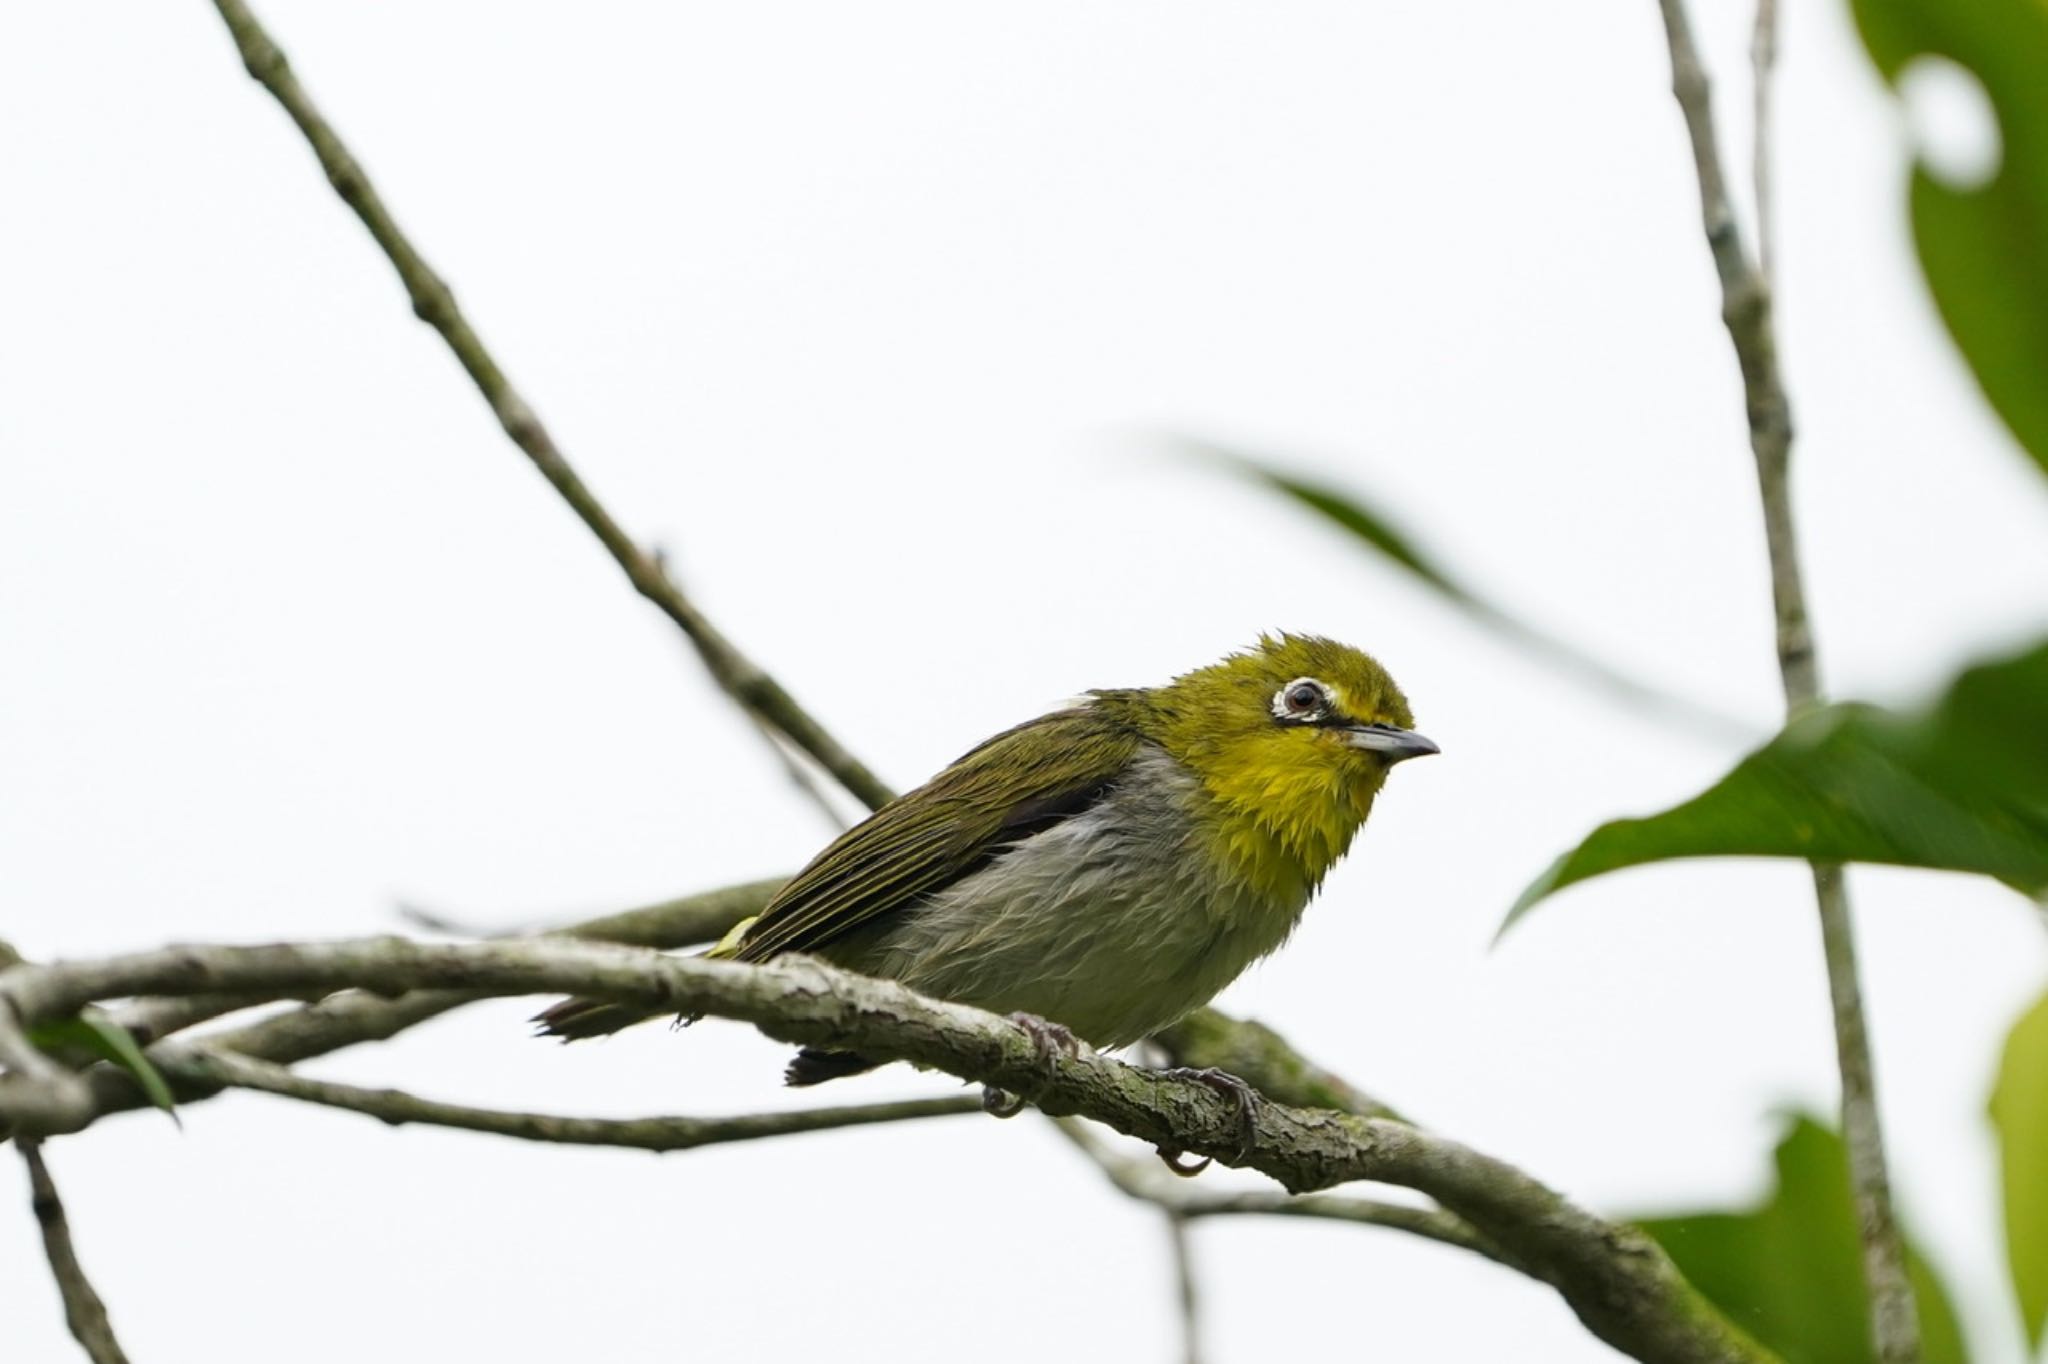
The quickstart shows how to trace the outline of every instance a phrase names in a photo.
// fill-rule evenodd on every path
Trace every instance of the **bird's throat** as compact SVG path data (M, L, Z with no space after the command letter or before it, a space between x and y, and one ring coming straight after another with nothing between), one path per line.
M1227 874L1254 889L1263 900L1300 907L1344 853L1368 815L1380 783L1330 771L1277 765L1264 768L1247 765L1207 780L1215 852Z

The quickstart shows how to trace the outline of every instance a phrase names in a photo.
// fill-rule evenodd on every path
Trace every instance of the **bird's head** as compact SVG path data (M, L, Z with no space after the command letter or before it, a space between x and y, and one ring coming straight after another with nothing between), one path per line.
M1200 778L1221 809L1223 826L1254 829L1302 863L1312 884L1347 847L1394 763L1439 751L1437 745L1412 729L1413 717L1402 691L1374 659L1353 647L1320 637L1283 634L1262 637L1258 645L1139 695L1146 730Z

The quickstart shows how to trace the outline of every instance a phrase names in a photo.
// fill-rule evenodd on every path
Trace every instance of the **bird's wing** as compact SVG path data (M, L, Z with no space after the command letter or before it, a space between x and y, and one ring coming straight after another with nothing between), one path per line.
M1089 807L1112 785L1144 740L1133 730L1085 705L1043 716L986 741L923 786L888 805L829 845L783 888L741 939L735 954L739 960L762 961L785 952L815 950L867 922L948 887L1022 841Z

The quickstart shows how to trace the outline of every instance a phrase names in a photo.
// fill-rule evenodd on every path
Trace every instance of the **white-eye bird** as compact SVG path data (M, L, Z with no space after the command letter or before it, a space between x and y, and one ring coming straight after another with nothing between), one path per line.
M1394 763L1439 750L1413 726L1406 698L1378 662L1352 647L1317 637L1282 635L1153 689L1104 690L991 738L832 842L711 954L755 963L797 951L943 999L1044 1020L1103 1048L1132 1044L1193 1011L1287 938L1317 887L1357 834ZM571 1039L608 1033L652 1014L603 1003L569 999L539 1015L543 1033ZM788 1066L787 1083L803 1086L869 1069L876 1063L855 1053L806 1048Z

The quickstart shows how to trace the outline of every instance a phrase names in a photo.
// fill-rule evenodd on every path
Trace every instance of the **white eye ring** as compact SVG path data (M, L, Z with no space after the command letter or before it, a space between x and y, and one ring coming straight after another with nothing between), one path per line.
M1329 704L1328 689L1319 681L1311 677L1300 677L1291 681L1279 689L1272 698L1271 709L1276 718L1296 720L1312 717L1324 712Z

